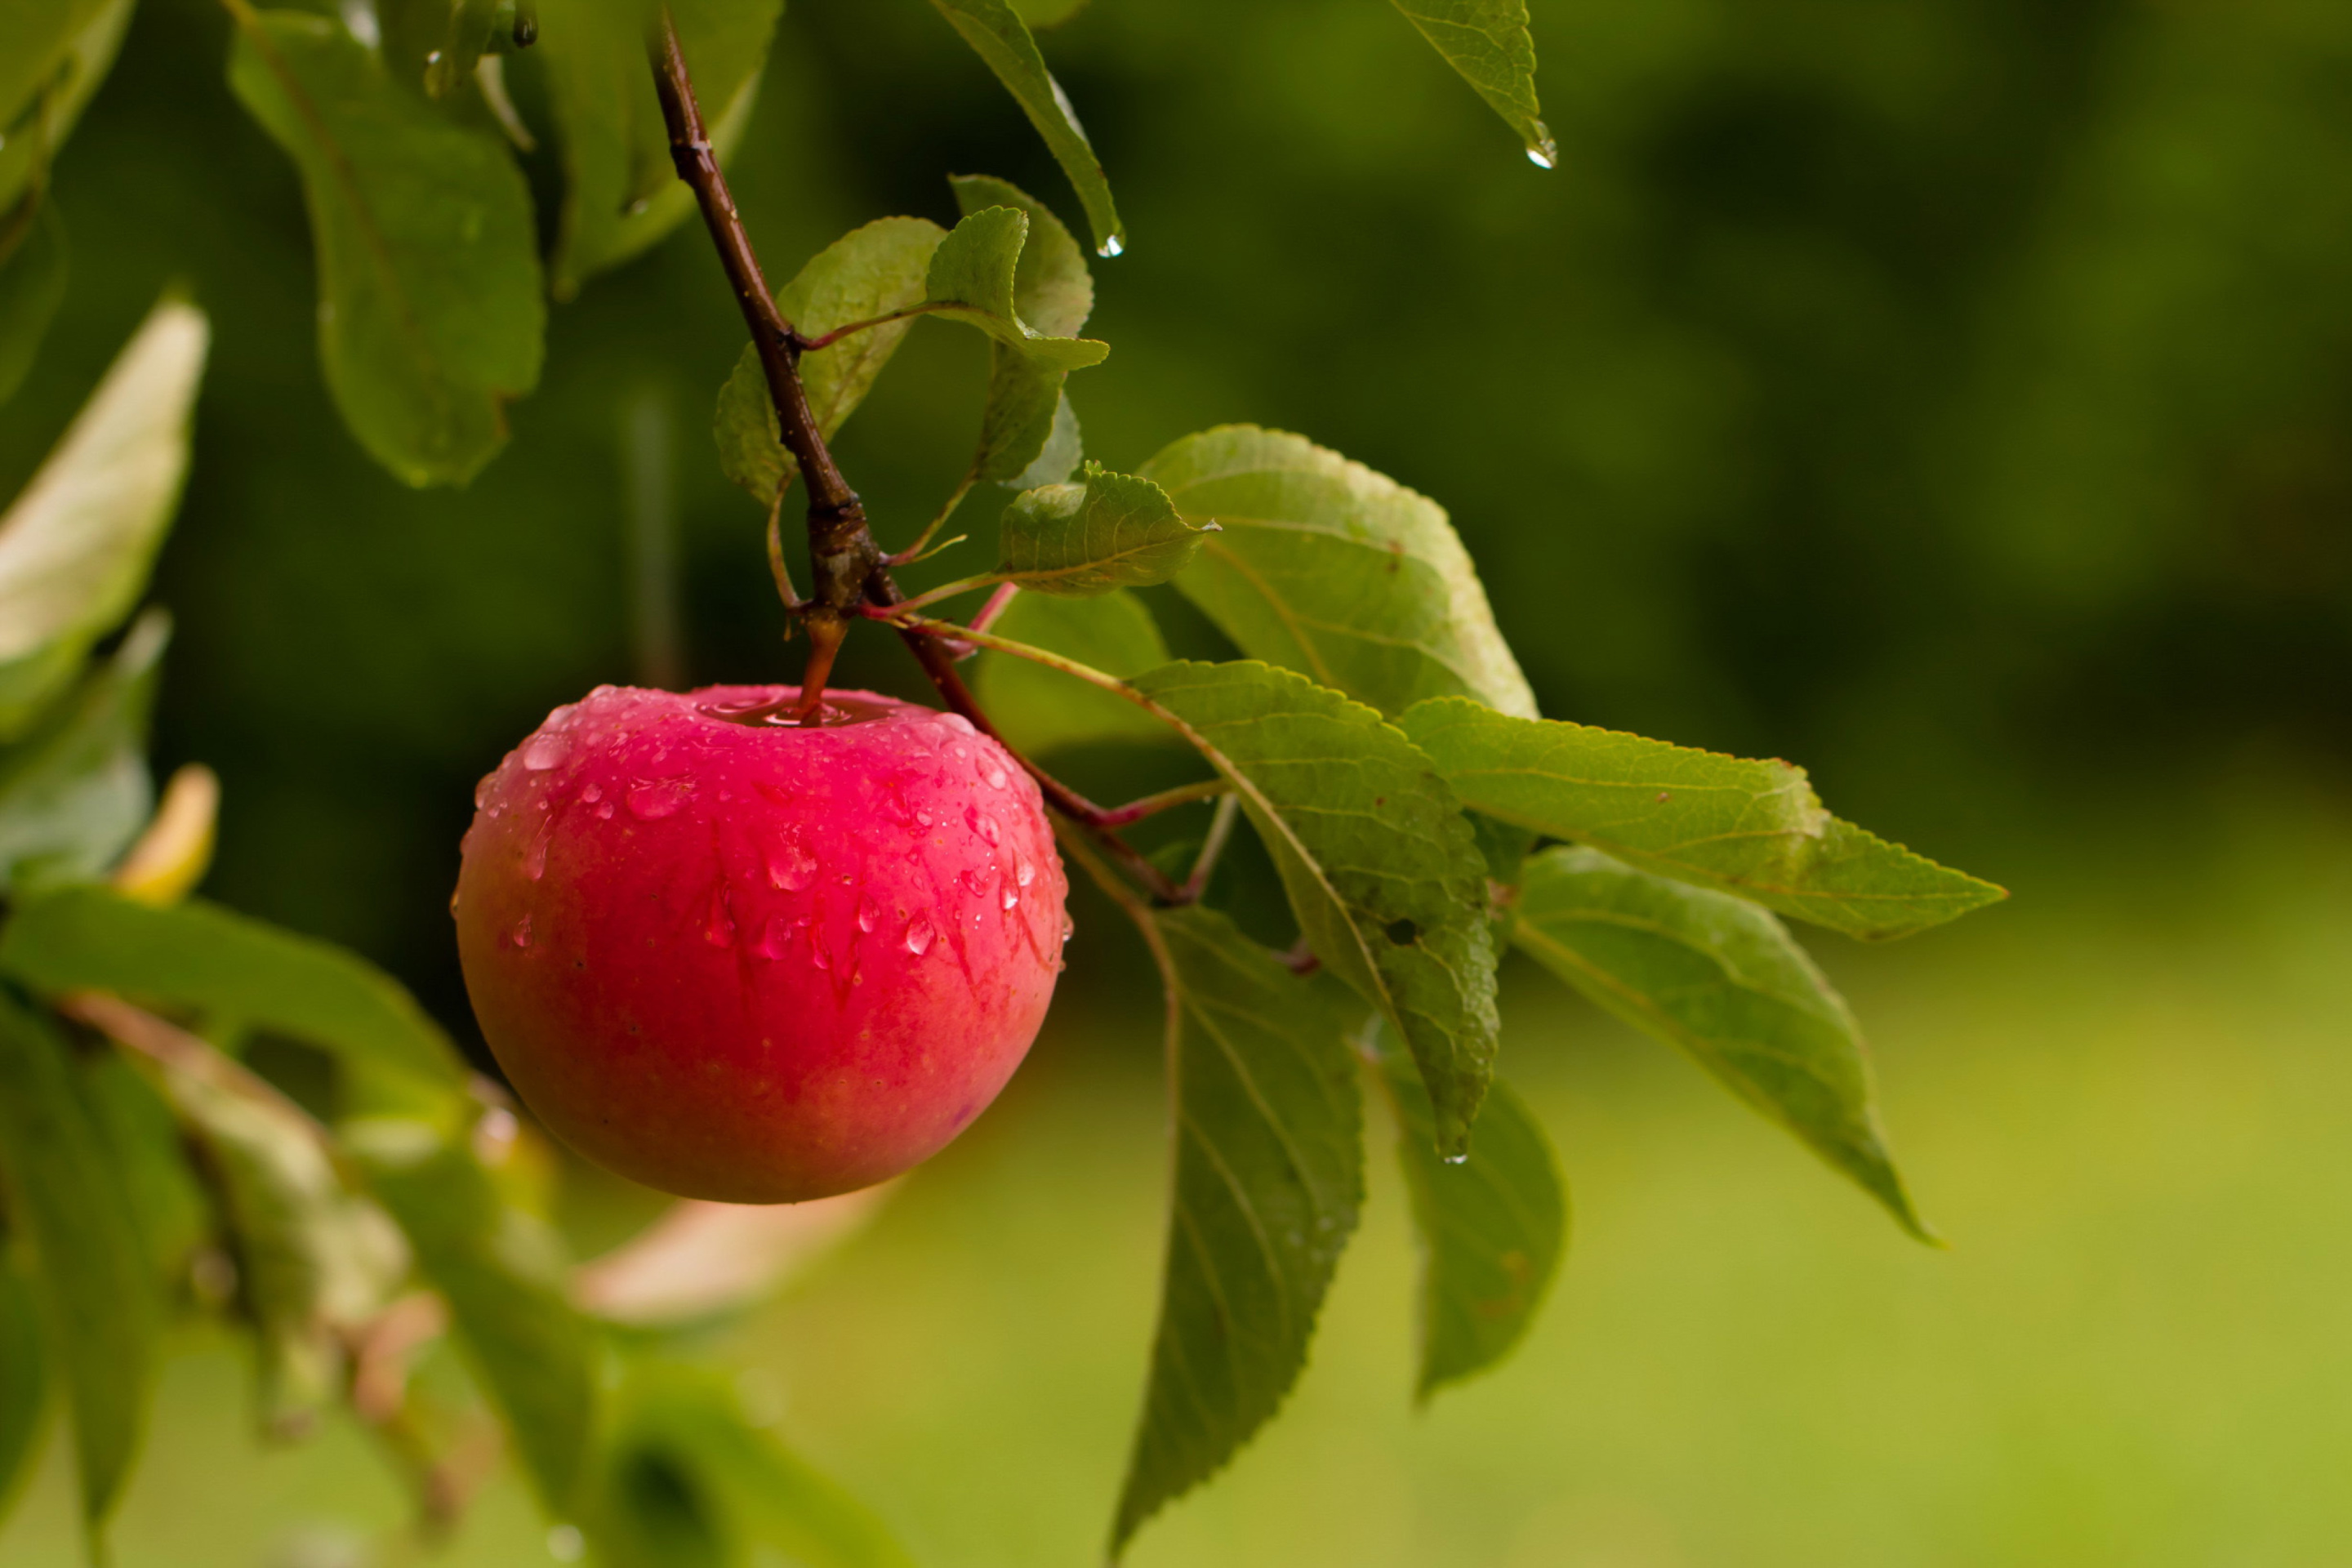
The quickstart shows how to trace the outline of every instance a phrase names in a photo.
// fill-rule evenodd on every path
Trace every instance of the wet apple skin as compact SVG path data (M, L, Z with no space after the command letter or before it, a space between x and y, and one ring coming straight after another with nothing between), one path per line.
M852 721L789 728L718 716L794 695L787 687L721 687L683 694L606 687L556 712L484 780L463 849L455 913L465 980L487 1042L527 1108L578 1152L636 1182L682 1195L736 1202L793 1202L850 1191L896 1175L939 1151L990 1103L1020 1063L1045 1016L1062 963L1066 883L1036 786L1000 747L956 716L860 691L827 695Z

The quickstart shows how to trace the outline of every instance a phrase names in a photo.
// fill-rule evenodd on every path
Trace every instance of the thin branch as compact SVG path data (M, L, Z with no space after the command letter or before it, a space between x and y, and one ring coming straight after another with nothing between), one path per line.
M802 337L797 340L803 353L817 352L857 332L921 315L956 307L950 302L928 301L881 315L858 321L838 327L814 338Z
M1098 826L1125 826L1168 809L1231 794L1231 785L1222 777L1191 783L1158 792L1106 812Z
M968 630L984 633L1002 615L1021 591L1021 586L1016 583L1008 582L1002 584L980 610L968 621Z
M1196 901L1204 895L1208 881L1230 837L1241 804L1239 795L1229 793L1220 799L1208 833L1183 889L1191 900Z
M952 582L901 601L891 608L894 616L922 610L951 597L997 585L1013 586L995 573L976 574Z
M797 616L806 609L806 602L801 599L793 582L782 549L780 522L782 502L789 485L781 485L770 509L766 527L766 550L772 574L780 595L788 612ZM788 619L786 636L789 639L791 624Z
M885 564L893 567L910 563L920 558L930 540L945 526L972 489L977 479L978 468L976 464L964 474L941 507L912 543L886 558Z

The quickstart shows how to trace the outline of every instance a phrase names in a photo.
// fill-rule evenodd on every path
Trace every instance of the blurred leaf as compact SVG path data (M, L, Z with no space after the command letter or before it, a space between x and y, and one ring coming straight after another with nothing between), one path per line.
M635 7L593 0L547 0L537 47L562 139L567 185L552 267L555 297L569 300L588 278L642 253L696 210L694 193L677 174L648 61L642 19ZM715 151L723 163L730 159L751 121L782 0L673 0L671 11Z
M1116 257L1124 247L1125 237L1105 174L1064 92L1050 74L1021 15L1003 0L932 0L935 6L982 59L1024 110L1069 179L1087 213L1098 254Z
M1302 1371L1318 1315L1339 1259L1357 1224L1363 1184L1361 1106L1346 1032L1360 1013L1351 997L1324 976L1298 977L1275 954L1246 940L1223 915L1194 908L1154 915L1168 988L1177 1152L1164 1292L1144 1414L1112 1535L1114 1557L1157 1509L1216 1472L1275 1412Z
M983 651L973 683L986 710L1016 750L1034 755L1072 745L1099 742L1163 743L1173 740L1167 727L1129 701L1026 659ZM989 629L1013 640L1045 648L1111 675L1127 678L1168 661L1168 649L1143 600L1123 588L1085 599L1024 595L1016 596Z
M1885 1205L1908 1232L1925 1240L1934 1239L1916 1215L1884 1143L1859 1030L1845 1004L1776 918L1743 900L1643 873L1592 849L1559 847L1531 858L1518 896L1516 943L1606 1011L1688 1054L1745 1100L1781 1124Z
M187 1285L194 1255L215 1231L212 1207L192 1167L171 1108L153 1085L117 1050L79 1054L74 1063L78 1090L89 1110L129 1203L156 1286L168 1304Z
M47 328L65 293L69 253L64 226L53 202L30 195L31 207L0 222L0 403L7 400L22 383L35 359Z
M605 1477L599 1488L598 1552L614 1568L673 1568L701 1562L735 1563L783 1561L809 1568L909 1568L911 1561L883 1523L860 1503L745 1417L730 1379L709 1368L645 1357L634 1360L618 1394Z
M0 991L0 1167L5 1167L12 1216L33 1243L47 1333L73 1415L82 1509L94 1540L117 1499L141 1441L159 1356L160 1304L131 1203L89 1108L77 1091L68 1047L50 1025Z
M447 1300L457 1340L512 1432L515 1445L546 1507L561 1518L573 1508L597 1426L597 1333L567 1298L562 1245L546 1223L502 1201L489 1175L473 1156L426 1122L401 1118L365 1118L343 1124L343 1142L409 1240L423 1274Z
M920 218L893 217L872 222L838 239L810 260L775 297L780 309L805 336L815 337L846 325L910 309L927 298L927 269L946 232ZM746 344L719 399L714 432L726 474L766 506L796 471L796 462L782 445L781 427L756 350ZM913 323L911 319L885 323L850 335L827 348L804 354L801 362L802 383L819 429L830 438L862 401Z
M215 847L219 789L216 774L201 763L188 763L175 771L145 829L115 869L111 880L118 891L136 901L163 908L178 902L193 890L208 869Z
M209 1019L268 1028L322 1047L353 1063L394 1073L438 1097L454 1098L467 1083L466 1068L446 1037L399 984L352 953L195 900L165 909L143 905L106 888L80 886L59 889L25 902L0 935L0 970L47 994L92 989L204 1013Z
M1419 703L1397 722L1435 763L1467 805L1549 837L1581 841L1654 873L1727 890L1790 915L1864 938L1898 938L2006 897L2001 889L1940 866L1827 814L1801 769L1781 761L1745 760L1574 723L1508 717L1459 699Z
M278 1091L202 1041L110 997L85 1002L79 1016L142 1051L205 1154L236 1260L242 1298L260 1337L263 1419L280 1436L299 1433L336 1392L342 1364L342 1337L380 1310L406 1274L409 1258L400 1235L383 1210L353 1191L330 1154L325 1130Z
M42 178L111 64L133 10L133 0L21 0L6 8L5 47L0 47L0 211L8 209Z
M990 384L973 474L980 480L1014 482L1025 489L1066 480L1079 458L1076 422L1062 389L1067 374L992 341ZM962 211L967 216L993 205L1017 209L1027 216L1030 228L1014 271L1014 307L1020 318L1048 337L1074 337L1091 312L1095 290L1083 250L1051 210L1005 180L967 174L950 179ZM1029 469L1042 463L1046 470L1032 478Z
M49 1355L42 1328L29 1256L10 1237L0 1234L0 1521L5 1521L38 1458L49 1393Z
M1517 884L1525 860L1536 846L1538 836L1532 831L1499 821L1480 812L1466 812L1491 881L1507 889Z
M112 658L90 673L79 689L55 701L30 734L0 753L0 890L100 875L137 834L152 807L152 788L145 760L146 734L162 653L169 638L169 620L161 611L150 611L135 624Z
M120 623L137 603L176 506L188 459L190 415L207 352L208 324L202 311L168 298L150 313L41 468L0 521L0 741L20 734L40 708L72 679L90 644Z
M545 315L530 195L503 142L491 132L460 125L388 78L378 58L331 19L305 13L277 11L257 14L239 30L229 77L236 94L299 168L311 218L320 293L320 347L326 380L352 433L372 456L409 485L468 481L506 440L505 404L534 388L540 371Z
M1523 1338L1541 1303L1567 1244L1567 1194L1549 1142L1532 1113L1507 1083L1496 1079L1479 1116L1476 1142L1466 1162L1450 1163L1436 1157L1431 1105L1407 1055L1384 1049L1378 1067L1398 1114L1401 1161L1411 1199L1422 1263L1418 1395L1425 1400L1441 1386L1485 1371L1503 1359Z
M1032 29L1054 26L1066 21L1085 7L1088 0L1011 0L1013 8Z
M1281 874L1294 912L1311 949L1338 977L1375 1005L1404 1035L1435 1104L1441 1152L1461 1153L1492 1070L1498 1028L1495 1005L1496 950L1486 917L1484 861L1452 793L1421 753L1373 710L1288 671L1247 661L1224 664L1177 662L1146 673L1131 683L1185 721L1210 762L1231 782Z
M1424 697L1460 693L1512 714L1535 715L1534 695L1497 628L1475 569L1441 508L1384 477L1294 435L1230 425L1181 439L1152 458L1140 471L1161 485L1186 517L1223 527L1177 584L1248 656L1295 669L1391 715Z
M1180 516L1159 487L1149 480L1110 472L1089 463L1082 483L1048 486L1021 493L1006 508L1000 521L1000 560L994 573L1031 593L1066 597L1088 597L1122 587L1160 583L1183 567L1199 548L1205 532Z
M1394 0L1397 8L1521 138L1531 161L1549 170L1558 163L1557 144L1540 117L1535 80L1536 60L1525 0Z

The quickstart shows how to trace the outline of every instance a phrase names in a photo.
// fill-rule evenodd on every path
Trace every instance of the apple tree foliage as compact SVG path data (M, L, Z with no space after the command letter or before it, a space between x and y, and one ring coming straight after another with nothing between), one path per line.
M1134 922L1164 982L1172 1169L1163 1295L1132 1459L1109 1533L1114 1555L1157 1510L1230 1462L1294 1385L1361 1204L1370 1127L1392 1127L1421 1247L1419 1396L1491 1367L1522 1337L1566 1249L1569 1203L1543 1127L1498 1075L1497 961L1514 945L1600 1006L1691 1058L1927 1238L1886 1146L1857 1023L1784 921L1880 940L1941 923L2001 894L1831 815L1801 771L1542 717L1443 508L1303 437L1238 425L1178 437L1132 475L1087 461L1069 382L1110 350L1082 333L1096 296L1089 261L1127 243L1108 179L1033 33L1077 8L1068 0L932 0L1031 120L1069 181L1088 244L1035 197L985 174L953 178L960 223L881 216L811 256L773 294L814 440L838 430L926 316L984 333L992 362L967 472L924 541L962 506L996 513L995 564L910 600L866 578L866 616L978 666L957 692L1036 766L1083 747L1191 755L1194 780L1120 812L1055 794L1066 853ZM396 983L351 954L189 897L209 858L215 784L200 768L153 789L142 740L170 622L140 600L185 470L209 327L190 302L158 303L0 526L0 1500L15 1489L61 1415L95 1551L134 1466L169 1323L215 1313L247 1332L265 1430L293 1436L341 1403L415 1486L423 1529L447 1522L484 1431L501 1435L554 1525L607 1563L741 1563L759 1549L843 1568L907 1560L874 1515L793 1457L674 1335L601 1313L549 1221L544 1147ZM292 163L314 230L322 376L356 441L415 486L466 482L509 438L504 410L539 378L549 296L568 297L692 217L698 207L645 44L655 17L623 0L380 0L269 8L225 0L231 89ZM129 25L131 0L34 0L0 15L0 395L15 388L65 285L67 238L47 195L49 166ZM1397 8L1549 167L1521 0L1393 0ZM741 142L781 0L674 0L667 14L717 160ZM717 459L774 523L801 469L763 344L715 393ZM543 216L516 163L509 69L536 70L568 184ZM1218 663L1171 659L1143 587L1181 594L1240 655ZM268 1040L301 1042L333 1064L328 1101L299 1104L246 1060ZM1199 820L1147 855L1118 830L1162 810ZM1245 834L1271 872L1253 883L1219 864ZM988 609L965 624L936 617L944 600L989 589Z

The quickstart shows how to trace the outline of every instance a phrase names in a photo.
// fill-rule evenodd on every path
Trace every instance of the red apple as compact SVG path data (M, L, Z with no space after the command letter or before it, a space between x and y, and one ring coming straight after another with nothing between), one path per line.
M860 691L830 692L816 728L742 716L796 693L790 688L712 688L687 694L604 687L554 713L481 784L453 907L466 982L485 1037L519 1094L555 1135L589 1158L632 1179L680 1195L738 1202L791 1202L842 1193L894 1176L939 1151L989 1104L1021 1061L1044 1018L1062 962L1066 885L1036 786L1004 750L958 716Z

